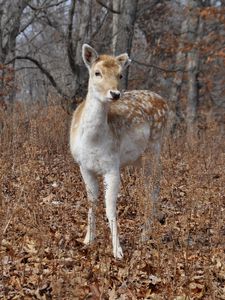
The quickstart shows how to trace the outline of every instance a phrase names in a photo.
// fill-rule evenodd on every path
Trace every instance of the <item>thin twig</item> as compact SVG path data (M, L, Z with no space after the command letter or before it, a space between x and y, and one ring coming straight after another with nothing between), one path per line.
M147 67L151 67L159 70L165 72L187 72L183 69L166 69L156 65L144 63L145 62L140 62L132 58L132 62L133 62L140 65Z

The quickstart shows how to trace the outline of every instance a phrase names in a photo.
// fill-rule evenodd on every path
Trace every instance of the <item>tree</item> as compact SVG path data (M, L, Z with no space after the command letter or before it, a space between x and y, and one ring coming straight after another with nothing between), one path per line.
M137 9L138 0L116 0L113 8L120 11L120 15L114 14L113 21L113 51L115 55L125 52L127 52L130 57L134 32L134 27L136 19ZM127 89L128 83L128 68L125 72L123 80L123 87Z
M75 86L74 85L75 95L73 96L82 94L84 83L84 72L82 72L83 66L82 58L81 56L82 46L84 42L90 42L90 27L91 13L92 1L87 0L85 1L77 2L76 0L72 0L69 12L69 21L67 31L67 53L70 67L74 76ZM73 23L75 12L76 14L76 19L75 26ZM74 26L76 29L73 36L73 30Z
M25 30L29 23L29 21L21 27L21 17L23 12L28 5L30 1L28 0L17 0L16 3L11 1L4 0L0 0L0 67L1 65L0 72L0 88L2 91L5 89L5 85L9 82L5 79L7 71L10 70L4 66L6 61L15 56L16 46L16 40L19 34ZM14 89L10 89L10 97L13 101ZM11 68L11 76L13 76L10 81L14 81L14 74ZM4 92L1 97L0 101L3 101ZM14 69L14 62L12 62L12 66Z
M199 1L195 1L189 0L189 21L188 36L188 40L191 45L191 48L187 56L188 85L187 102L187 129L190 134L193 127L193 123L195 122L197 114L197 104L199 100L199 85L198 80L200 64L200 58L199 43L202 37L203 27L203 23L201 18L199 14L199 8L201 4Z
M117 45L117 41L119 30L119 21L120 13L121 0L116 0L114 1L113 2L113 10L117 13L113 13L112 28L112 52L115 56L116 55L117 49L116 50Z
M172 85L170 95L170 100L172 104L172 109L173 113L170 126L171 131L174 132L178 123L180 122L181 118L181 113L180 100L182 84L183 84L184 74L186 62L187 53L184 50L185 43L187 35L188 29L188 19L185 18L182 22L181 28L180 37L177 54L176 55L176 61L175 63L177 71L176 71Z

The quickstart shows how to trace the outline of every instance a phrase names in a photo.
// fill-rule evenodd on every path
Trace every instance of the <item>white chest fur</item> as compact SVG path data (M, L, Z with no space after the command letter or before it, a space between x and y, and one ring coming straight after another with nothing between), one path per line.
M107 120L107 107L105 106L97 100L92 100L91 104L87 97L86 109L83 113L80 119L79 126L76 130L75 136L71 127L71 134L70 143L71 151L75 159L79 165L86 169L91 170L99 174L104 174L108 172L114 168L119 168L119 146L118 141L114 138L113 134L108 125ZM74 126L78 125L75 122Z

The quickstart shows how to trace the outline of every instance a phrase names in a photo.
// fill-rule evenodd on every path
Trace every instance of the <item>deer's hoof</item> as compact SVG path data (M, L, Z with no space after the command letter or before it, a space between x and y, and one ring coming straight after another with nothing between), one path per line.
M90 244L94 241L94 237L92 235L91 237L87 234L85 237L84 241L82 242L86 245Z
M123 257L123 251L120 245L119 248L118 246L115 252L114 250L114 257L117 259L122 259Z

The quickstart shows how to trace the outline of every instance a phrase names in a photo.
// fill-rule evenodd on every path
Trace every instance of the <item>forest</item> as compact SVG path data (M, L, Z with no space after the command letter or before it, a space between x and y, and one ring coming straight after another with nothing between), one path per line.
M166 300L225 300L225 193L224 189L225 143L225 0L0 0L0 299L56 299L63 300L86 299L133 300L137 299ZM83 244L87 222L88 202L84 184L78 167L73 160L69 148L69 130L73 112L84 99L87 92L88 72L82 60L82 46L85 42L101 53L116 55L127 52L132 61L124 73L121 83L121 90L151 90L162 96L167 102L170 110L169 127L161 156L162 165L161 188L158 203L162 219L154 220L147 239L141 240L143 227L152 212L152 202L144 186L144 171L135 167L122 169L121 178L122 185L117 204L120 237L125 257L121 260L113 258L110 233L105 215L102 184L97 210L97 237L95 242L88 246Z

